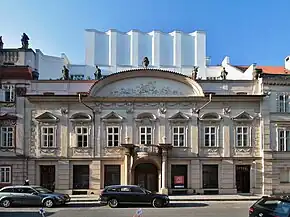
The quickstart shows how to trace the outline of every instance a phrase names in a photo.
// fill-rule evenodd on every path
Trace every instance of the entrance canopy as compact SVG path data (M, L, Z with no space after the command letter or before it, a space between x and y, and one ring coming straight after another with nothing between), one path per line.
M178 97L195 96L200 97L204 96L203 90L199 84L195 81L188 77L184 75L169 71L160 70L156 69L137 69L120 72L110 75L98 81L91 87L89 95L92 97Z

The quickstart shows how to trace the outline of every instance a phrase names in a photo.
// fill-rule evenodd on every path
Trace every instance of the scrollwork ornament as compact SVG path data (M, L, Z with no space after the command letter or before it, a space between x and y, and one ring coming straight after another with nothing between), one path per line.
M224 115L227 115L231 113L231 107L229 106L227 106L223 108L223 111Z
M95 109L94 109L96 113L100 114L102 111L103 106L102 103L96 103Z
M134 112L134 104L130 102L128 103L126 103L126 112L129 113L129 114Z

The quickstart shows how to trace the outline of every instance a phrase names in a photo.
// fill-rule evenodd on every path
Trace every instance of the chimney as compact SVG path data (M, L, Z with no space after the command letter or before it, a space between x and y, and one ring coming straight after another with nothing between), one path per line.
M285 60L285 69L290 70L290 55L286 57Z

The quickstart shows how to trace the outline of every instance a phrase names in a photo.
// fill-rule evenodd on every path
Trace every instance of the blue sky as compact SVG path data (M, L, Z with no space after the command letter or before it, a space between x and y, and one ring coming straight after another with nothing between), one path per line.
M84 29L90 28L105 31L112 28L122 31L133 29L149 32L153 30L160 30L166 32L177 30L188 32L192 32L196 30L204 30L207 34L207 55L212 57L212 64L219 64L225 55L230 55L232 64L246 64L257 63L261 65L283 65L284 57L290 54L290 20L289 16L290 0L284 0L156 0L38 0L0 0L0 32L6 47L19 47L21 34L25 32L29 35L31 47L40 49L47 55L60 55L63 51L73 63L84 63L85 54L84 47Z

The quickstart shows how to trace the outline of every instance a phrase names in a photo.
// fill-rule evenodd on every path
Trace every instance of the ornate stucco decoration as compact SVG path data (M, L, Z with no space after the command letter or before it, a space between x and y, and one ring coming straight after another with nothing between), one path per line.
M190 119L191 118L187 115L181 112L177 112L177 113L173 115L168 119L170 121L168 122L175 123L184 123L189 121Z
M231 107L229 106L225 106L223 109L224 116L225 115L229 115L231 112Z
M124 148L117 146L119 147L105 147L104 150L104 154L107 155L120 155L124 154Z
M126 112L130 114L134 112L134 104L130 102L126 103L125 107L126 105Z
M234 149L234 153L233 153L234 155L243 156L250 157L248 156L253 156L254 152L254 148L252 147L235 147Z
M91 156L92 154L92 148L90 147L74 147L72 148L73 152L73 155L76 156L83 156L81 157L86 156Z
M87 124L92 122L92 118L91 115L84 113L83 113L79 112L81 113L76 113L71 116L70 119L71 122L76 123L85 124L83 123Z
M59 122L59 118L53 114L49 112L44 112L44 113L36 117L35 120L36 120L40 123L55 123Z
M159 106L159 112L162 114L166 114L167 110L165 103L160 103Z
M178 90L174 90L174 88L172 87L167 86L159 88L158 86L157 88L157 82L155 81L151 81L144 84L141 84L133 88L123 88L115 89L109 93L111 94L109 95L120 97L131 97L138 96L136 97L145 96L177 96L184 95L183 93Z
M0 116L0 125L3 126L15 126L17 123L17 116L10 114L6 113L6 114Z
M154 114L147 112L139 114L138 114L135 120L138 124L145 125L143 124L147 125L151 125L157 121L157 117Z
M94 111L99 114L102 113L103 107L102 103L96 103L95 106Z

